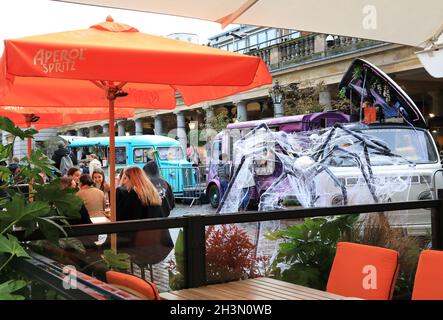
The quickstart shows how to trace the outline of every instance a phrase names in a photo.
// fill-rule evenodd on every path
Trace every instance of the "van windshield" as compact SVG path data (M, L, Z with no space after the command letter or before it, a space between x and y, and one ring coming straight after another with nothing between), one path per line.
M159 156L160 160L180 160L184 158L183 152L181 147L158 147L157 149Z
M365 131L366 134L373 136L384 142L389 147L393 153L401 156L408 160L418 164L435 163L438 158L434 146L434 144L430 137L425 131L417 129L416 130L407 128L393 128L375 129L376 128Z

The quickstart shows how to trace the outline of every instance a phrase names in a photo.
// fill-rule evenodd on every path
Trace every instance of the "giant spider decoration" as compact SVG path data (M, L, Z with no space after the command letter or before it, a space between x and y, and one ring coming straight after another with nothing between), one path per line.
M348 190L343 180L337 178L330 169L331 166L336 166L346 162L351 163L359 169L365 184L374 202L381 202L377 194L376 181L372 168L371 157L378 156L396 159L401 163L413 166L413 162L391 152L390 148L379 140L362 132L361 124L348 126L341 124L336 124L321 135L314 137L312 133L303 135L293 136L283 132L273 132L263 123L256 127L237 143L244 143L249 139L257 139L249 143L253 150L244 152L218 208L217 213L235 212L245 205L245 200L252 196L248 189L255 188L255 195L259 202L258 207L259 211L276 209L285 194L291 193L296 194L299 201L304 207L314 207L320 196L317 192L317 183L315 178L322 173L326 174L340 190L342 198L342 204L348 204ZM271 164L272 175L265 178L261 177L259 171ZM317 145L313 149L309 149L312 144L313 140L318 140ZM305 144L304 148L299 146ZM261 138L256 138L261 134Z

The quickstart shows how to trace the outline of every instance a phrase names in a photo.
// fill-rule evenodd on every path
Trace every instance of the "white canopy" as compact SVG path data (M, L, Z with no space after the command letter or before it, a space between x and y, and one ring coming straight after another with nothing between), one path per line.
M429 0L370 0L313 0L309 1L303 0L190 0L183 1L171 0L156 1L152 0L74 0L69 2L166 14L200 19L219 22L224 26L230 23L264 26L342 35L422 47L426 47L429 40L443 31L443 1Z
M184 1L170 0L163 0L159 1L149 0L61 0L67 2L158 13L220 22L223 27L231 23L272 27L341 35L407 45L429 49L431 45L436 43L443 30L443 1L439 0L345 0L201 0L188 0ZM436 63L421 58L422 63L433 65ZM443 76L443 71L437 72L431 72L435 76ZM431 60L440 55L434 55Z

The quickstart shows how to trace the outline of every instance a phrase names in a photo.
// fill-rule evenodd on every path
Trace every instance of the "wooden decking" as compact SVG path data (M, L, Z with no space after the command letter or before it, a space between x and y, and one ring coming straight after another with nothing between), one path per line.
M270 278L263 277L261 278L243 280L220 284L210 285L198 288L186 289L162 293L160 295L162 299L167 300L345 300L349 298L305 287L282 281Z

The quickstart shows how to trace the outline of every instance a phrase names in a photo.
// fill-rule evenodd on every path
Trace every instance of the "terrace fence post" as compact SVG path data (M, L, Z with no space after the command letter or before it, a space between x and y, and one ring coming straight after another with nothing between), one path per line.
M432 249L437 250L443 250L443 189L438 189L437 193L440 204L438 208L431 208L431 219L432 245Z
M206 231L203 217L197 215L195 216L189 216L187 226L184 231L185 257L185 280L186 288L192 288L206 285L206 260L205 231Z

